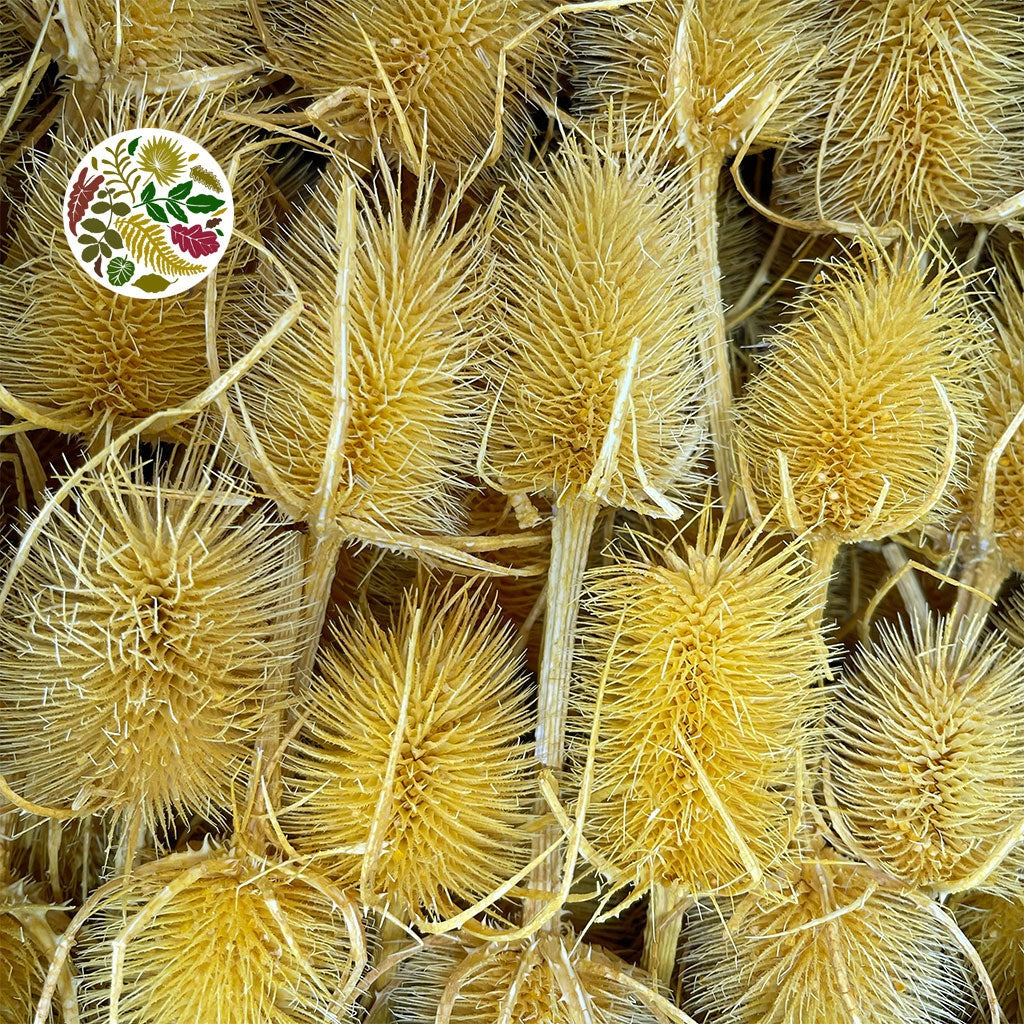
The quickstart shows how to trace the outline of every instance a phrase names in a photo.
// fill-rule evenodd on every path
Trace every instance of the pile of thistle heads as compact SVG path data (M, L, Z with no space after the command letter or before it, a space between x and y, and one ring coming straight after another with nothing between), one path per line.
M85 0L56 4L0 0L0 1020L6 1024L942 1024L1024 1022L1024 587L1024 5L993 0L315 0ZM170 298L127 298L85 275L60 234L66 185L82 156L108 137L137 127L177 131L214 156L235 199L234 231L208 280ZM157 181L181 154L147 155Z

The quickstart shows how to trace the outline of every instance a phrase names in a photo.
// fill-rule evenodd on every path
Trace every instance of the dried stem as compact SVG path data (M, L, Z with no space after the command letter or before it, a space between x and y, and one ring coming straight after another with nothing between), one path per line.
M642 959L642 967L657 980L660 986L669 987L676 963L678 942L681 931L683 916L680 904L681 896L676 887L654 883L651 889L648 907Z

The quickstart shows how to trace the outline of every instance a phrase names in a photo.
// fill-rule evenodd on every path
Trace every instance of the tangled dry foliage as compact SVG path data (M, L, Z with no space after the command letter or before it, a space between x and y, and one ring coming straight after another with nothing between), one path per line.
M988 0L142 0L0 1L0 1024L1021 1024L1024 1019L1024 599L1017 575L1024 562L1024 3ZM83 276L61 233L66 186L83 154L110 135L147 126L181 132L209 150L235 200L234 233L209 279L170 299L125 298ZM177 143L140 140L139 167L162 188L187 171Z

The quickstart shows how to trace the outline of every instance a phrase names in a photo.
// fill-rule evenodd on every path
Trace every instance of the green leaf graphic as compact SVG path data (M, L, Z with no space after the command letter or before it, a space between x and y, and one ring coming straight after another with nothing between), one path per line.
M111 209L110 203L104 201L100 201L93 204L91 208L94 213L105 213Z
M186 201L186 205L189 211L196 213L210 213L224 205L224 200L208 194L198 194L200 195L190 196Z
M127 203L117 202L110 208L115 216L125 216L130 213L131 208ZM98 206L93 208L98 210Z
M119 233L115 230L111 228L104 231L103 241L114 249L119 249L124 247L123 241Z
M162 276L155 274L146 274L139 277L134 283L136 287L145 292L150 293L157 293L166 289L171 282Z
M98 240L94 236L87 234L78 235L78 242L83 245L94 245L98 244Z
M93 261L100 253L99 245L95 243L87 246L82 253L82 258L84 262L89 263Z
M155 197L155 186L153 182L151 182L145 186L141 194L141 201L144 203L148 203Z
M106 228L106 224L100 219L94 217L81 220L81 228L85 229L88 233L102 234Z
M127 149L128 155L134 155L140 141L140 137L136 137L128 143Z
M170 199L179 200L184 198L189 195L193 186L193 182L187 181L176 186L170 190L168 194Z
M179 203L169 200L166 203L166 211L178 220L186 224L189 219L188 215Z
M152 220L162 223L168 223L168 216L166 211L160 206L154 203L147 203L145 208L147 213Z
M107 273L108 279L113 286L121 286L127 284L135 273L135 264L130 260L125 257L114 257L110 262L107 269ZM147 275L153 277L157 275Z

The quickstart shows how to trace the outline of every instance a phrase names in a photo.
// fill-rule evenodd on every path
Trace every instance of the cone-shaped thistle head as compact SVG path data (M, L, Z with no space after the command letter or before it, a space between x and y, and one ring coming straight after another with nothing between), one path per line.
M450 214L435 219L430 212L431 179L420 179L411 211L401 210L400 182L386 181L383 201L365 193L335 167L326 171L284 243L282 257L303 293L306 309L238 387L234 406L248 418L253 441L243 442L249 467L263 488L296 520L313 520L324 503L325 465L336 463L333 488L326 499L328 521L346 517L381 528L414 533L451 532L459 526L466 478L472 472L482 432L483 404L474 382L479 373L473 357L482 342L486 265L478 216L455 228ZM224 322L232 359L247 351L253 330L260 335L286 304L271 275L254 283ZM346 397L339 403L339 381L344 380Z
M960 887L1004 852L1024 817L1024 654L995 636L975 645L948 623L931 621L914 628L883 625L878 639L859 653L849 674L836 689L827 732L827 766L840 835L853 846L852 853L904 882L940 890Z
M1022 24L1018 7L996 0L872 0L837 5L839 20L831 46L834 56L820 78L832 102L815 141L781 156L775 191L781 204L807 221L831 220L880 226L893 221L922 236L940 222L959 222L1000 203L1024 188L1024 135L1024 57L1019 46Z
M271 859L245 855L210 843L201 853L180 854L146 866L104 897L83 930L78 949L82 1024L103 1024L113 1018L124 1024L228 1024L316 1024L354 1019L349 988L361 939L351 932L358 919L350 909L352 903L307 866L301 872ZM124 948L122 968L114 970L111 945L133 926ZM112 1017L112 988L121 980L117 1018Z
M771 340L774 346L736 409L736 439L757 497L780 507L785 521L795 530L813 528L819 536L845 542L886 537L933 517L946 492L961 482L970 433L977 422L978 391L975 371L988 336L985 322L972 311L960 282L943 272L924 272L916 255L893 255L869 247L829 266L802 292L791 320Z
M568 138L547 168L524 167L514 195L502 204L494 230L500 254L494 316L496 335L491 371L497 403L486 452L489 473L505 492L549 493L558 499L585 495L615 506L674 516L680 512L674 503L692 470L702 431L694 262L686 212L689 195L682 175L675 170L659 174L641 154L613 155L592 138Z
M781 97L783 91L797 83L825 39L824 6L821 0L657 0L649 4L581 14L574 32L574 47L580 69L578 98L586 115L601 116L611 101L624 115L631 135L638 137L652 131L664 131L667 142L680 153L711 152L720 159L734 153L750 135L758 118L772 111L757 133L757 145L768 148L791 140L798 125L821 101L810 94L817 77L812 74L802 79L806 84Z
M363 884L363 901L392 905L415 916L450 916L462 900L469 904L488 895L524 865L530 839L524 833L534 783L528 765L528 747L520 741L531 725L513 632L475 590L465 585L409 592L392 625L384 626L358 610L336 628L333 643L324 649L308 702L306 725L285 754L285 799L280 822L299 852L340 851L324 858L325 870L344 885Z
M345 0L289 0L260 4L271 31L272 59L316 99L317 122L352 143L380 141L389 155L397 154L416 166L424 148L429 162L452 171L483 159L494 141L496 100L501 87L502 125L510 146L518 151L534 131L526 96L532 91L551 97L564 49L557 22L552 21L531 32L524 32L552 9L541 0ZM499 80L499 63L505 50L505 82ZM310 23L317 24L317 33L309 33ZM516 47L506 49L519 36Z
M978 953L994 985L1000 1006L1010 1024L1019 1024L1024 1018L1024 894L1000 895L986 891L973 891L956 898L953 904L957 922Z
M553 935L547 935L525 945L483 947L473 941L450 938L405 960L398 968L390 1002L395 1018L406 1024L434 1024L440 1006L450 1007L450 1024L483 1024L503 1019L516 1024L633 1024L652 1024L664 1018L651 1012L642 999L653 981L600 947Z
M46 907L31 904L23 883L19 882L4 886L0 885L0 1024L20 1024L31 1021L44 985L49 951L44 945L41 949L32 933L39 928L48 929L45 918ZM46 1018L48 1024L59 1019L54 1012ZM56 941L51 931L50 940Z
M814 614L819 601L804 557L791 546L766 551L768 537L746 534L725 545L724 528L716 532L705 513L693 542L676 543L589 573L585 585L575 699L578 713L577 770L581 766L595 714L600 713L586 832L600 860L599 867L619 884L674 886L691 895L749 889L752 875L766 870L786 851L797 801L802 758L819 744L821 702L815 687L822 673L824 647Z
M211 472L193 450L175 466L111 460L74 490L69 505L56 507L16 578L5 607L0 652L0 768L21 795L35 803L90 812L102 807L121 814L139 808L151 825L164 820L175 807L206 810L230 804L233 780L247 762L265 718L283 707L294 648L293 635L303 618L298 544L264 508L251 510L253 495L227 477Z
M689 916L685 926L684 987L689 994L686 1009L701 1020L748 1024L846 1024L853 1021L911 1024L953 1024L970 1018L973 1001L967 970L944 926L909 896L878 886L878 880L857 864L843 862L827 851L804 862L800 871L782 886L752 895L730 906L699 905Z

